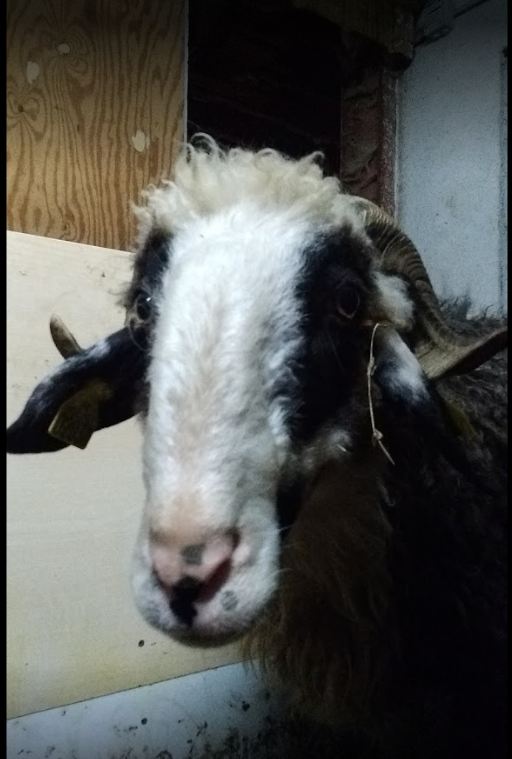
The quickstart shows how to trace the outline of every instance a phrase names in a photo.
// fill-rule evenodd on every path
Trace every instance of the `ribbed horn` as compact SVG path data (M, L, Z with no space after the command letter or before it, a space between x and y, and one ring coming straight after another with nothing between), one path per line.
M508 345L508 326L502 327L486 335L475 338L457 333L446 323L433 287L420 255L413 243L403 232L391 217L370 201L354 196L349 201L363 221L366 232L380 254L378 266L382 272L402 277L409 284L416 307L418 338L414 351L427 376L436 379L453 374L462 374L478 367Z

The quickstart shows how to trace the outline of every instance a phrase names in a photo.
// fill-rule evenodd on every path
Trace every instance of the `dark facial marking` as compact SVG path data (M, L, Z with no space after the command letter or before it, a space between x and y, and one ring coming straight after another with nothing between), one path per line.
M281 540L285 539L290 529L293 525L299 513L303 498L305 484L300 477L291 482L284 482L280 483L277 493L277 514Z
M236 594L230 590L226 590L222 595L220 600L222 606L225 611L232 611L236 608L238 604L238 600Z
M127 311L127 320L133 339L143 350L147 349L153 322L153 307L155 296L160 288L163 274L169 261L172 239L169 235L161 232L153 232L148 238L144 247L139 254L135 263L132 281L124 300L124 304Z
M197 615L197 611L193 605L198 598L201 590L201 583L195 579L190 577L185 577L173 587L170 608L173 613L183 622L188 626L191 627L195 616Z
M298 440L307 441L330 419L334 419L348 401L361 371L364 339L360 326L365 317L371 286L371 257L366 242L351 232L342 230L336 234L321 238L305 254L306 263L296 290L303 314L302 326L304 338L302 349L297 358L296 373L297 385L293 392L297 395L296 404L291 400L297 410L292 421L292 432Z
M162 275L169 261L172 243L172 237L166 233L155 231L149 235L143 248L139 253L135 262L133 278L125 299L125 307L130 308L134 303L136 296L139 292L154 293L161 283Z

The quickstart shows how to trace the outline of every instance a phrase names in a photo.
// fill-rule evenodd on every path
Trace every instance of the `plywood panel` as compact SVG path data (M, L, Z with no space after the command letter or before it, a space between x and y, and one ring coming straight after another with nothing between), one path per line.
M177 644L147 626L134 607L129 586L129 565L143 501L139 462L140 434L135 421L95 434L85 452L68 449L55 454L7 457L7 578L8 623L7 628L7 717L12 717L204 669L240 659L234 646L210 650L193 650ZM129 276L130 257L126 253L9 232L7 236L7 417L9 423L18 414L35 382L61 360L49 338L48 319L53 312L60 314L84 346L122 325L123 314L115 305L117 295Z
M129 202L137 201L141 190L169 173L173 156L183 136L183 60L184 0L7 0L7 229L107 247L126 248L134 236Z

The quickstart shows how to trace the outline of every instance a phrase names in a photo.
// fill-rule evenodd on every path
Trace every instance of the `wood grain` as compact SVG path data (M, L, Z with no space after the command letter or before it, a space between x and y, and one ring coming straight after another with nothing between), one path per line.
M49 455L7 456L7 717L13 717L217 666L240 659L238 648L232 645L216 649L192 649L176 643L147 625L135 608L129 581L131 556L143 506L140 455L140 429L133 420L95 434L85 451L68 449ZM126 253L8 231L7 240L7 422L15 419L37 381L62 360L50 339L48 324L51 313L60 315L84 347L122 326L124 314L115 304L120 290L130 276L131 260Z
M140 190L168 175L176 149L183 138L183 114L184 0L7 0L7 229L113 248L127 248L132 244L134 232L130 203L138 201Z

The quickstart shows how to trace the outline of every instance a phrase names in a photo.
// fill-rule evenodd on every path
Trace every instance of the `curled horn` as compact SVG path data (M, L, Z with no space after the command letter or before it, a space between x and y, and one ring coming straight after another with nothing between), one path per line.
M51 336L56 347L59 352L64 359L71 357L82 350L80 346L72 334L61 319L57 316L53 315L50 320L50 330Z
M385 273L401 276L409 284L416 308L418 335L414 351L425 373L433 380L452 374L460 374L473 370L508 345L508 327L502 327L484 336L472 337L458 334L446 323L431 282L420 255L411 241L398 227L395 221L377 206L364 198L355 197L350 199L355 210L362 217L365 230L380 254L379 269Z

